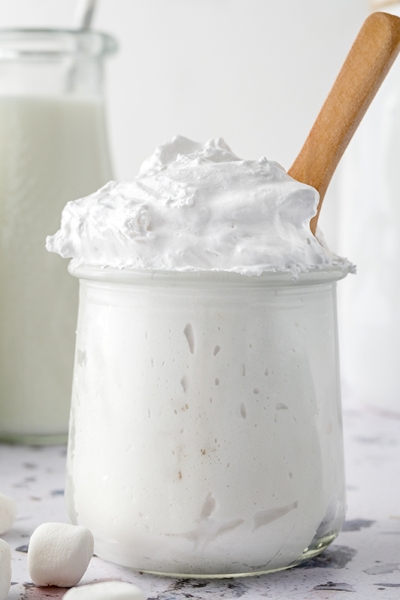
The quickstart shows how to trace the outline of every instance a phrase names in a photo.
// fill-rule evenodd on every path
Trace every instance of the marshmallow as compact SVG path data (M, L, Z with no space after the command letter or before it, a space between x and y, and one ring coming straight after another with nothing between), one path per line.
M92 533L85 527L52 522L40 525L34 532L30 540L28 552L28 568L32 581L39 586L48 586L71 587L79 582L86 570L93 554L94 542Z
M146 600L146 597L143 591L135 585L119 581L109 581L76 587L68 591L64 596L64 600Z
M14 522L16 515L16 506L13 500L5 495L0 493L0 535L5 533L10 530Z
M4 540L0 539L0 600L6 600L8 595L11 583L11 550L8 544Z

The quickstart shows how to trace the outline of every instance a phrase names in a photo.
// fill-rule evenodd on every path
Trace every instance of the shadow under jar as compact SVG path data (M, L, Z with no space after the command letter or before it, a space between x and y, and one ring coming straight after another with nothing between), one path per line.
M90 527L95 537L95 553L107 560L142 571L183 576L227 577L259 574L291 567L321 552L337 535L344 519L345 499L336 312L336 281L346 275L341 271L316 271L300 275L296 282L287 274L265 273L259 277L222 272L158 272L72 267L70 272L80 279L80 300L68 458L67 505L73 523Z

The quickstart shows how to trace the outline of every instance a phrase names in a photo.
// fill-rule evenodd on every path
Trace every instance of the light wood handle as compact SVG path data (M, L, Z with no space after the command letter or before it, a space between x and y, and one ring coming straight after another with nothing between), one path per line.
M310 222L311 231L315 234L319 215L325 193L339 161L366 111L400 50L400 18L386 13L376 12L369 16L364 23L329 94L303 147L288 173L296 180L311 185L319 191L320 199L316 215Z

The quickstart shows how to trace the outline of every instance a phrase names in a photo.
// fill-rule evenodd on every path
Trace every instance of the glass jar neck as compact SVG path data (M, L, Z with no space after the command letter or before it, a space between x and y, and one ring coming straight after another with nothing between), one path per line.
M115 40L107 34L92 31L56 30L10 29L0 31L0 97L19 96L76 99L90 99L101 98L103 83L103 61L104 57L115 52L117 48Z
M204 287L213 286L225 288L233 287L246 288L287 287L294 288L335 282L346 277L349 271L339 268L327 270L316 270L299 274L295 280L290 272L265 272L259 276L251 276L225 271L151 271L82 265L71 261L68 267L69 272L79 279L120 284L147 285L166 285L195 287L199 286Z

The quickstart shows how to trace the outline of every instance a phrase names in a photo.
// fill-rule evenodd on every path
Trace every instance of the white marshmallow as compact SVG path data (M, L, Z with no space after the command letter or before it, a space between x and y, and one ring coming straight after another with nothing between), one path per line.
M16 515L17 511L16 506L13 500L5 495L0 493L0 535L5 533L10 530L14 522Z
M64 600L146 600L146 597L143 591L135 585L118 581L112 581L108 582L103 582L80 586L72 589L67 592L64 597Z
M40 525L34 532L30 540L28 552L28 568L32 581L39 586L48 586L71 587L79 582L86 570L93 555L94 543L92 532L85 527L52 522Z
M6 600L8 595L11 583L11 550L8 544L4 540L0 539L0 600Z

